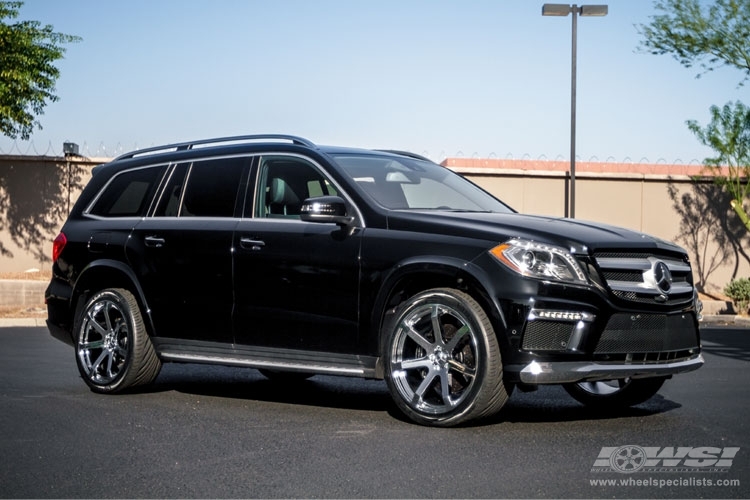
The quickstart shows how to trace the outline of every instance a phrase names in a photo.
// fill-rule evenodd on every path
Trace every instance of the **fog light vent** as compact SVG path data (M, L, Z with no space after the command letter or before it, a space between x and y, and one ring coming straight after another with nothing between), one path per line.
M522 348L526 350L537 351L555 351L566 350L570 341L571 336L576 325L575 323L537 320L528 323L523 336Z

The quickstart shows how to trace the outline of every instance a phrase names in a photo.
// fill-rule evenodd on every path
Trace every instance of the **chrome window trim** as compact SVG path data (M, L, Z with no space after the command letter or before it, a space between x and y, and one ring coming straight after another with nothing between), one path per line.
M113 175L97 193L96 195L83 211L81 216L97 220L106 220L115 219L119 220L136 219L140 220L141 219L148 216L153 207L153 197L150 201L149 207L146 211L146 215L142 216L110 217L95 215L90 213L93 208L107 189L116 178L123 174L145 169L152 168L167 167L167 172L171 163L160 162L158 163L145 165L123 170ZM164 175L157 183L157 190L161 190Z
M153 214L158 208L160 204L164 194L166 187L169 183L171 179L174 174L179 163L170 163L167 172L163 178L158 188L157 195L151 208L148 213L149 217L153 218ZM165 216L164 218L169 218Z
M195 158L186 158L180 161L159 162L140 166L124 170L112 176L99 191L83 212L83 216L96 220L108 220L112 219L125 220L163 219L206 220L215 219L224 220L233 219L242 220L267 221L311 224L311 222L302 221L298 219L270 219L256 215L256 207L262 158L267 156L290 157L302 160L312 166L328 181L335 187L338 193L355 212L355 221L360 228L366 228L364 217L360 209L347 192L328 172L321 164L308 156L298 153L270 150L262 152L241 153L217 155ZM242 214L238 217L207 217L181 216L182 206L182 198L180 202L180 210L176 217L168 216L154 216L153 212L161 199L168 178L172 176L177 166L185 163L190 164L185 183L187 185L193 164L197 162L233 158L245 158L258 161L254 178L249 175L245 188L253 187L251 217L246 217ZM150 168L158 168L167 167L166 172L159 181L157 192L144 216L130 217L110 217L94 215L89 212L100 198L103 192L108 188L115 178L128 172ZM181 199L186 191L183 187ZM247 203L247 192L243 194Z
M302 160L310 164L314 168L328 181L336 188L338 194L348 205L352 207L356 214L354 220L361 229L366 227L364 218L359 208L352 200L351 196L347 194L346 190L342 188L318 162L308 156L299 153L265 151L267 152L253 154L258 157L258 162L253 183L252 210L250 217L243 217L243 220L264 221L272 221L277 222L281 221L292 222L307 224L318 224L315 222L308 222L297 219L290 219L259 217L256 211L259 193L259 187L261 172L261 163L264 157L272 156L283 157L291 157Z

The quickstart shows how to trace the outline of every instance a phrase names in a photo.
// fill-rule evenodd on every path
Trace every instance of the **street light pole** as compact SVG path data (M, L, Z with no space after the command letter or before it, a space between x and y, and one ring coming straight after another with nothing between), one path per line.
M565 217L575 218L575 174L576 140L576 101L577 71L577 19L579 15L587 17L592 16L602 17L607 15L608 11L608 5L585 5L581 6L564 4L544 4L542 8L542 16L566 16L572 13L571 88L571 104L570 145L570 186L569 207L565 205Z

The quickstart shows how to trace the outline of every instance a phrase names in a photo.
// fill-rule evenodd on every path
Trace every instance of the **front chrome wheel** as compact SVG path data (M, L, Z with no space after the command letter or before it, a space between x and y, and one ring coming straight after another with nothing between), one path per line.
M454 309L441 304L430 303L412 310L398 325L391 352L391 368L393 380L401 397L422 412L437 415L448 412L465 400L476 380L477 362L477 334L462 315Z
M635 379L629 378L590 382L586 381L564 385L565 390L578 401L588 406L601 409L613 409L636 405L644 402L654 396L662 386L666 379L662 377L657 378Z
M630 383L631 379L625 379L591 382L581 382L577 384L581 390L592 395L604 396L614 394Z
M469 295L453 289L437 289L418 294L402 305L389 329L385 354L386 364L386 380L394 400L401 410L414 421L425 424L449 426L458 424L472 419L491 415L500 409L508 397L502 378L502 367L499 349L492 325L480 305Z

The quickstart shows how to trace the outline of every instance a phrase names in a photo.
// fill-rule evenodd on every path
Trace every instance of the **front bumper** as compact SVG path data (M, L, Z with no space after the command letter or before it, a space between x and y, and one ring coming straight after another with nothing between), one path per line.
M529 384L558 384L591 381L612 380L616 379L661 377L696 370L704 364L704 357L699 354L689 359L666 363L618 364L587 362L564 361L560 362L543 362L533 361L520 369L519 374L521 382Z

